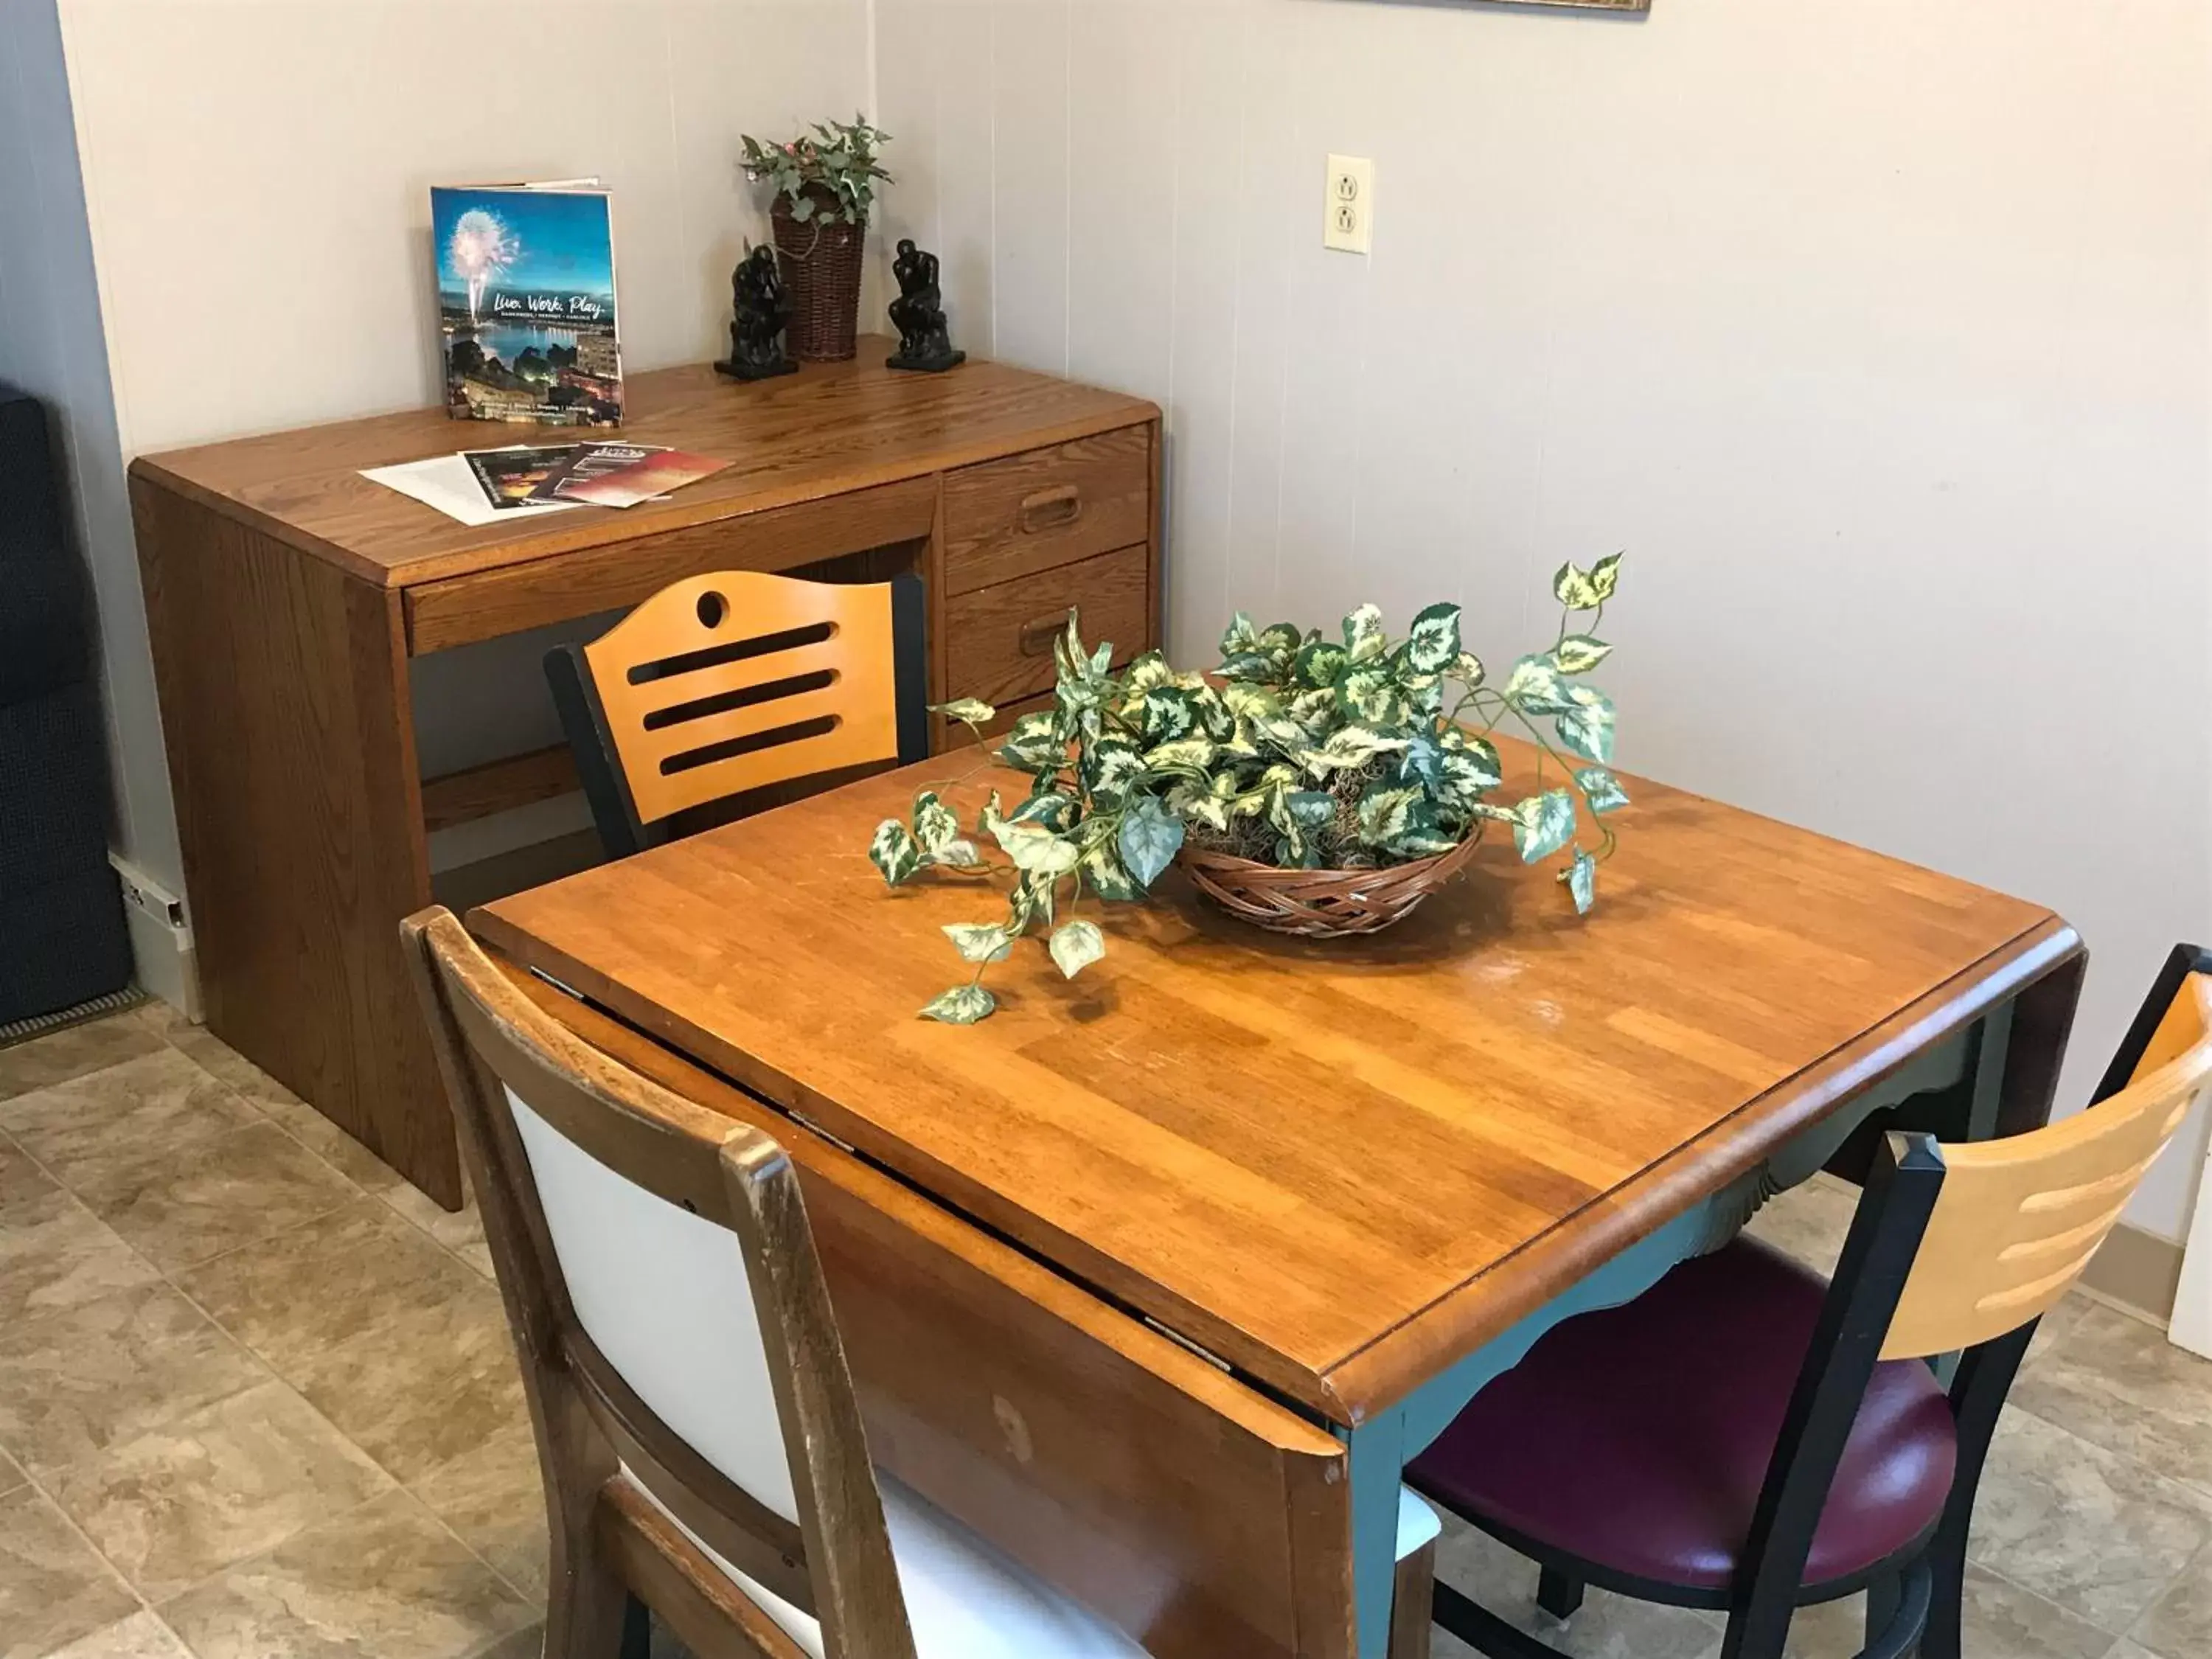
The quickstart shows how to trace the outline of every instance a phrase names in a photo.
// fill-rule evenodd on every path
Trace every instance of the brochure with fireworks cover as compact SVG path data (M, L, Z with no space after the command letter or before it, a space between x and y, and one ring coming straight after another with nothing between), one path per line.
M532 422L571 426L615 426L623 418L623 389L617 322L611 198L592 179L540 185L433 187L432 219L447 404L453 418Z

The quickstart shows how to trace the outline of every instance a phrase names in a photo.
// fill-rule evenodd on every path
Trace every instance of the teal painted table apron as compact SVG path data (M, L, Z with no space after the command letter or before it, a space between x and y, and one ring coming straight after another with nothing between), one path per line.
M1949 1140L1979 1139L2038 1127L2048 1119L2058 1054L2019 1053L2013 1036L2019 1001L2033 994L2063 1000L2056 1019L2038 1020L2039 1046L2062 1048L2080 974L2079 959L2026 985L1963 1030L1938 1040L1805 1129L1749 1171L1629 1247L1579 1282L1391 1407L1349 1429L1330 1425L1347 1444L1352 1511L1354 1580L1360 1659L1385 1659L1393 1605L1398 1499L1404 1466L1436 1440L1480 1389L1516 1364L1547 1331L1577 1314L1625 1304L1650 1288L1676 1264L1727 1244L1771 1197L1803 1182L1825 1167L1857 1130L1881 1112L1894 1114L1887 1127L1927 1130Z

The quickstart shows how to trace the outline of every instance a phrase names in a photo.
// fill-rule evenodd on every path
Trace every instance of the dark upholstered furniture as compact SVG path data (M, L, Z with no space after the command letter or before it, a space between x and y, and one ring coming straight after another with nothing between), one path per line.
M1680 1266L1638 1300L1563 1322L1480 1395L1406 1472L1410 1486L1539 1564L1538 1604L1560 1620L1573 1615L1589 1583L1654 1601L1727 1610L1722 1659L1780 1659L1796 1608L1868 1590L1865 1659L1959 1659L1965 1551L1980 1472L2007 1393L2041 1316L2072 1285L2212 1073L2212 954L2179 946L2087 1113L2006 1141L1945 1147L1924 1133L1881 1138L1832 1284L1747 1238ZM1439 1582L1433 1603L1437 1622L1496 1659L1538 1659L1556 1650ZM1948 1389L1931 1360L1949 1350L1961 1356Z
M0 1024L56 1012L119 989L128 982L131 966L117 879L106 860L108 787L100 706L91 678L88 617L82 574L64 534L58 471L44 405L0 387Z

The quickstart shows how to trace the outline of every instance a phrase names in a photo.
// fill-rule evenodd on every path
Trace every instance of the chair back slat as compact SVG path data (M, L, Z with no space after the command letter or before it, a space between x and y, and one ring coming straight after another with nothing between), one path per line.
M581 648L638 820L651 824L710 802L813 774L896 759L901 752L893 586L814 583L755 572L721 572L679 580L653 596L605 635ZM744 693L777 691L765 700L737 702ZM778 647L738 654L761 643Z
M541 1437L581 1413L599 1426L601 1466L627 1465L629 1479L760 1587L818 1618L828 1659L913 1659L912 1641L855 1398L794 1170L771 1136L672 1094L583 1042L512 987L447 910L432 908L403 926L509 1313L533 1362L524 1368Z
M1883 1358L1922 1357L1972 1347L2040 1316L2070 1288L2118 1222L2138 1185L2212 1078L2212 973L2185 976L2124 1089L2078 1115L2025 1135L1942 1148L1948 1172L1917 1259L1890 1326Z

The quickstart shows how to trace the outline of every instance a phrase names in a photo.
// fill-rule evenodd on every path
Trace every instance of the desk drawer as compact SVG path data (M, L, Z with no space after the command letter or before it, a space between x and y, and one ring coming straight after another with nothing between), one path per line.
M1116 662L1125 661L1152 644L1148 547L1138 546L947 599L945 609L949 697L978 697L998 705L1010 703L1050 690L1055 680L1053 647L1072 607L1079 611L1081 633L1094 646L1102 640L1115 642Z
M1150 426L1138 425L949 473L944 482L946 592L957 596L1060 567L1151 538L1152 468Z

